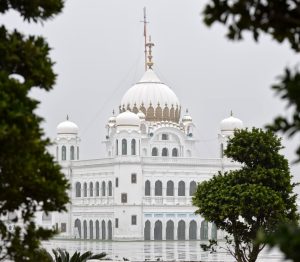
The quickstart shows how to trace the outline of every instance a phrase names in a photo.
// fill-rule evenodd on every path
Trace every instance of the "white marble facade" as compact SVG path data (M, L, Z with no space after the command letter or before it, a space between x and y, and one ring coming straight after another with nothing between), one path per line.
M161 82L152 69L148 69L140 81L132 87L124 94L119 107L119 114L110 117L106 126L107 134L105 142L106 154L104 158L93 160L80 160L80 146L79 127L68 119L57 126L57 136L55 140L55 155L71 185L70 195L71 203L68 207L68 212L64 214L58 214L54 213L48 216L40 214L39 220L45 226L54 226L58 228L61 237L88 239L111 240L189 240L215 238L223 238L222 232L217 232L214 225L205 221L199 216L194 214L196 208L191 205L192 196L196 189L197 183L208 179L219 171L238 167L223 156L223 151L226 146L226 140L232 135L235 128L242 128L242 122L238 119L231 116L221 122L221 129L218 135L220 146L220 158L214 159L199 159L196 154L196 140L193 133L194 125L191 117L187 112L181 117L181 106L176 95L168 86Z

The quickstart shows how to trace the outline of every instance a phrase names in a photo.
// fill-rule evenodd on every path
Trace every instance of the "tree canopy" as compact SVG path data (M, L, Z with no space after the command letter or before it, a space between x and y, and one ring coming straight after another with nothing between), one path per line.
M39 247L40 240L49 239L56 231L37 227L34 222L34 216L37 211L49 212L66 210L66 205L69 200L67 193L68 183L57 164L47 150L50 143L40 126L43 119L35 114L39 102L28 95L33 86L49 91L55 83L56 76L52 68L53 64L49 54L50 49L47 43L42 37L30 36L25 36L16 30L10 32L2 25L0 29L0 143L0 212L1 218L0 223L0 259L11 259L15 261L35 261L33 250ZM10 9L16 9L23 18L29 21L42 21L52 17L60 12L63 6L63 0L35 1L21 1L5 0L0 2L0 13L4 13ZM21 75L25 81L20 81L10 76L15 74ZM9 225L13 225L13 229L9 229Z
M280 43L285 41L289 43L291 49L298 53L300 52L300 0L278 0L274 1L270 0L263 1L259 0L209 0L203 11L205 24L210 26L217 22L224 24L228 28L227 37L232 40L242 40L245 32L250 32L253 36L254 40L258 42L260 34L265 34L269 35L276 41ZM273 123L268 126L274 131L281 131L291 137L300 132L300 73L298 68L286 68L280 77L278 82L271 87L281 98L287 102L287 106L291 108L292 112L290 116L283 115L276 117ZM297 161L300 161L300 144L297 150Z
M247 261L252 262L256 261L259 252L264 248L265 244L255 242L257 233L262 229L266 232L272 232L277 228L279 223L286 221L295 222L298 218L296 211L296 196L293 192L293 186L287 160L278 152L282 147L279 138L274 135L271 131L264 131L260 129L254 128L251 130L236 130L233 137L229 139L227 148L224 153L228 157L241 164L241 168L237 170L233 170L215 175L212 179L203 182L199 184L195 195L193 198L193 204L198 208L196 212L206 219L207 221L214 222L218 228L227 232L230 237L227 243L227 247L229 251L235 258L239 262L243 262Z

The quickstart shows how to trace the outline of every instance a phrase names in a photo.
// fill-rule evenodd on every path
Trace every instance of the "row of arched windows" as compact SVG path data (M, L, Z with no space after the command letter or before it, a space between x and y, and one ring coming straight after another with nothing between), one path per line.
M93 183L94 182L90 182L88 188L88 183L84 182L82 187L80 182L76 182L75 187L75 196L78 197L82 197L80 196L87 197L91 197L106 196L106 190L107 190L108 191L107 194L108 196L112 196L112 182L110 181L107 182L108 188L106 189L106 181L102 181L101 185L101 189L100 187L100 183L98 182L95 183L95 187Z
M161 154L161 156L169 156L169 152L168 148L163 148ZM173 148L172 151L172 157L177 157L178 155L178 150L177 148ZM154 147L153 149L152 147L152 156L158 156L158 148Z
M157 180L154 185L154 195L157 196L162 196L163 194L163 185L161 181L159 180ZM167 180L166 191L166 196L173 196L175 195L174 182L170 180L168 182ZM179 181L178 184L177 192L177 196L186 196L186 192L185 183L184 181ZM196 191L197 187L197 185L195 181L191 181L189 185L189 196L193 196ZM148 180L146 180L145 183L145 196L150 196L151 194L151 182Z
M127 155L128 153L128 148L127 141L126 139L122 139L121 143L122 141L121 147L122 145L122 149L121 151L122 155ZM134 139L132 139L130 143L131 149L131 155L136 155L136 140ZM118 152L118 140L116 140L116 155L120 154Z
M75 230L75 235L77 235L82 239L97 239L108 240L112 240L112 223L110 219L106 224L105 220L99 221L100 220L92 221L93 220L88 221L84 220L82 224L79 219L76 219L74 224ZM106 226L107 223L107 228Z
M175 240L175 234L176 234L178 240L197 240L199 237L197 237L198 230L197 227L197 222L194 220L190 221L188 225L188 236L186 233L186 223L184 220L180 220L177 225L177 229L175 233L175 225L173 220L168 220L165 227L165 239L163 239L163 226L162 221L158 220L154 223L154 227L152 233L151 230L151 223L148 219L145 223L144 232L144 240L151 240L151 233L154 240ZM209 240L208 231L208 222L204 220L201 223L200 230L200 240ZM211 229L211 239L217 240L217 227L213 222Z
M67 160L67 151L66 146L62 146L61 153L61 160L63 161ZM75 148L76 147L72 146L70 148L70 160L75 160ZM79 147L77 147L77 161L79 158ZM57 159L59 158L58 155L58 146L57 148L56 151L57 149L56 156L57 154Z

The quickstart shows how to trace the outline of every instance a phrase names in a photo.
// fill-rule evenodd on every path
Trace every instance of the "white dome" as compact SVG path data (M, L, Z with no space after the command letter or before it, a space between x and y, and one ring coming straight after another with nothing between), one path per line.
M140 125L140 120L137 114L133 113L129 111L125 111L125 112L119 114L116 118L116 125L119 126L135 126L135 127Z
M220 126L221 131L234 131L236 129L242 129L243 127L243 122L239 119L232 116L231 116L227 118L226 118L221 121Z
M59 124L58 123L57 130L57 134L78 134L79 129L77 125L74 122L67 120L65 121L64 121Z
M155 110L159 105L163 111L166 106L170 111L172 107L176 110L177 108L180 112L180 104L178 99L176 95L168 86L161 82L152 69L148 69L144 74L141 80L130 88L124 95L121 101L121 108L126 109L132 110L136 107L136 112L142 108L146 109L145 110L145 114L146 120L150 120L147 114L147 110L151 105ZM178 122L180 116L178 116L176 121Z
M112 115L114 116L112 116L108 119L108 123L111 127L112 126L116 123L116 116Z

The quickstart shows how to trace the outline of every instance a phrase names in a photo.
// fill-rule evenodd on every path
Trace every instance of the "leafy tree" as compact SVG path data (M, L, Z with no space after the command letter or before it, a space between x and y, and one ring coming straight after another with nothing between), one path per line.
M252 33L254 40L258 41L260 35L264 33L269 35L276 41L280 43L287 41L290 45L291 49L298 53L300 52L300 0L267 0L263 1L259 0L209 0L204 10L204 21L209 27L216 22L224 24L228 27L227 37L232 40L242 40L244 31ZM291 137L300 132L300 73L298 68L292 69L286 68L278 83L272 86L275 91L282 99L286 100L287 104L293 110L291 117L281 116L276 117L274 123L270 126L273 131L280 131L287 134ZM297 150L298 162L300 161L300 144Z
M55 250L55 249L52 250L54 254L55 259L51 260L54 262L85 262L89 259L102 259L106 257L106 253L103 252L103 253L93 255L93 253L89 251L86 252L82 254L81 253L76 251L72 256L66 251L58 248L58 249Z
M37 210L46 212L66 210L66 204L69 200L66 191L68 184L58 165L54 163L53 157L47 151L49 142L40 126L43 119L34 113L39 102L28 95L33 86L49 91L55 83L56 76L52 69L53 63L49 56L49 46L42 37L29 36L27 37L15 30L10 32L2 25L0 30L0 167L0 260L9 259L16 261L47 261L41 259L37 260L35 251L41 240L47 239L55 234L54 230L49 230L37 227L34 222L34 215ZM4 13L11 9L16 9L25 20L34 22L47 20L62 11L63 0L44 0L26 1L0 0L0 13ZM9 76L16 74L23 76L24 81L19 81ZM14 225L14 230L8 230L8 224Z
M278 226L278 224L286 221L291 222L297 221L298 217L295 204L296 196L293 192L294 185L291 182L291 177L287 160L279 152L282 148L280 139L274 135L271 131L264 131L260 129L254 128L251 130L236 130L233 137L229 139L227 148L224 153L228 157L242 165L240 169L218 174L211 179L203 182L199 184L192 203L198 208L196 212L210 222L214 222L219 229L226 231L229 235L226 247L238 262L254 262L265 245L255 241L258 231L262 229L265 232L269 233L274 231Z

